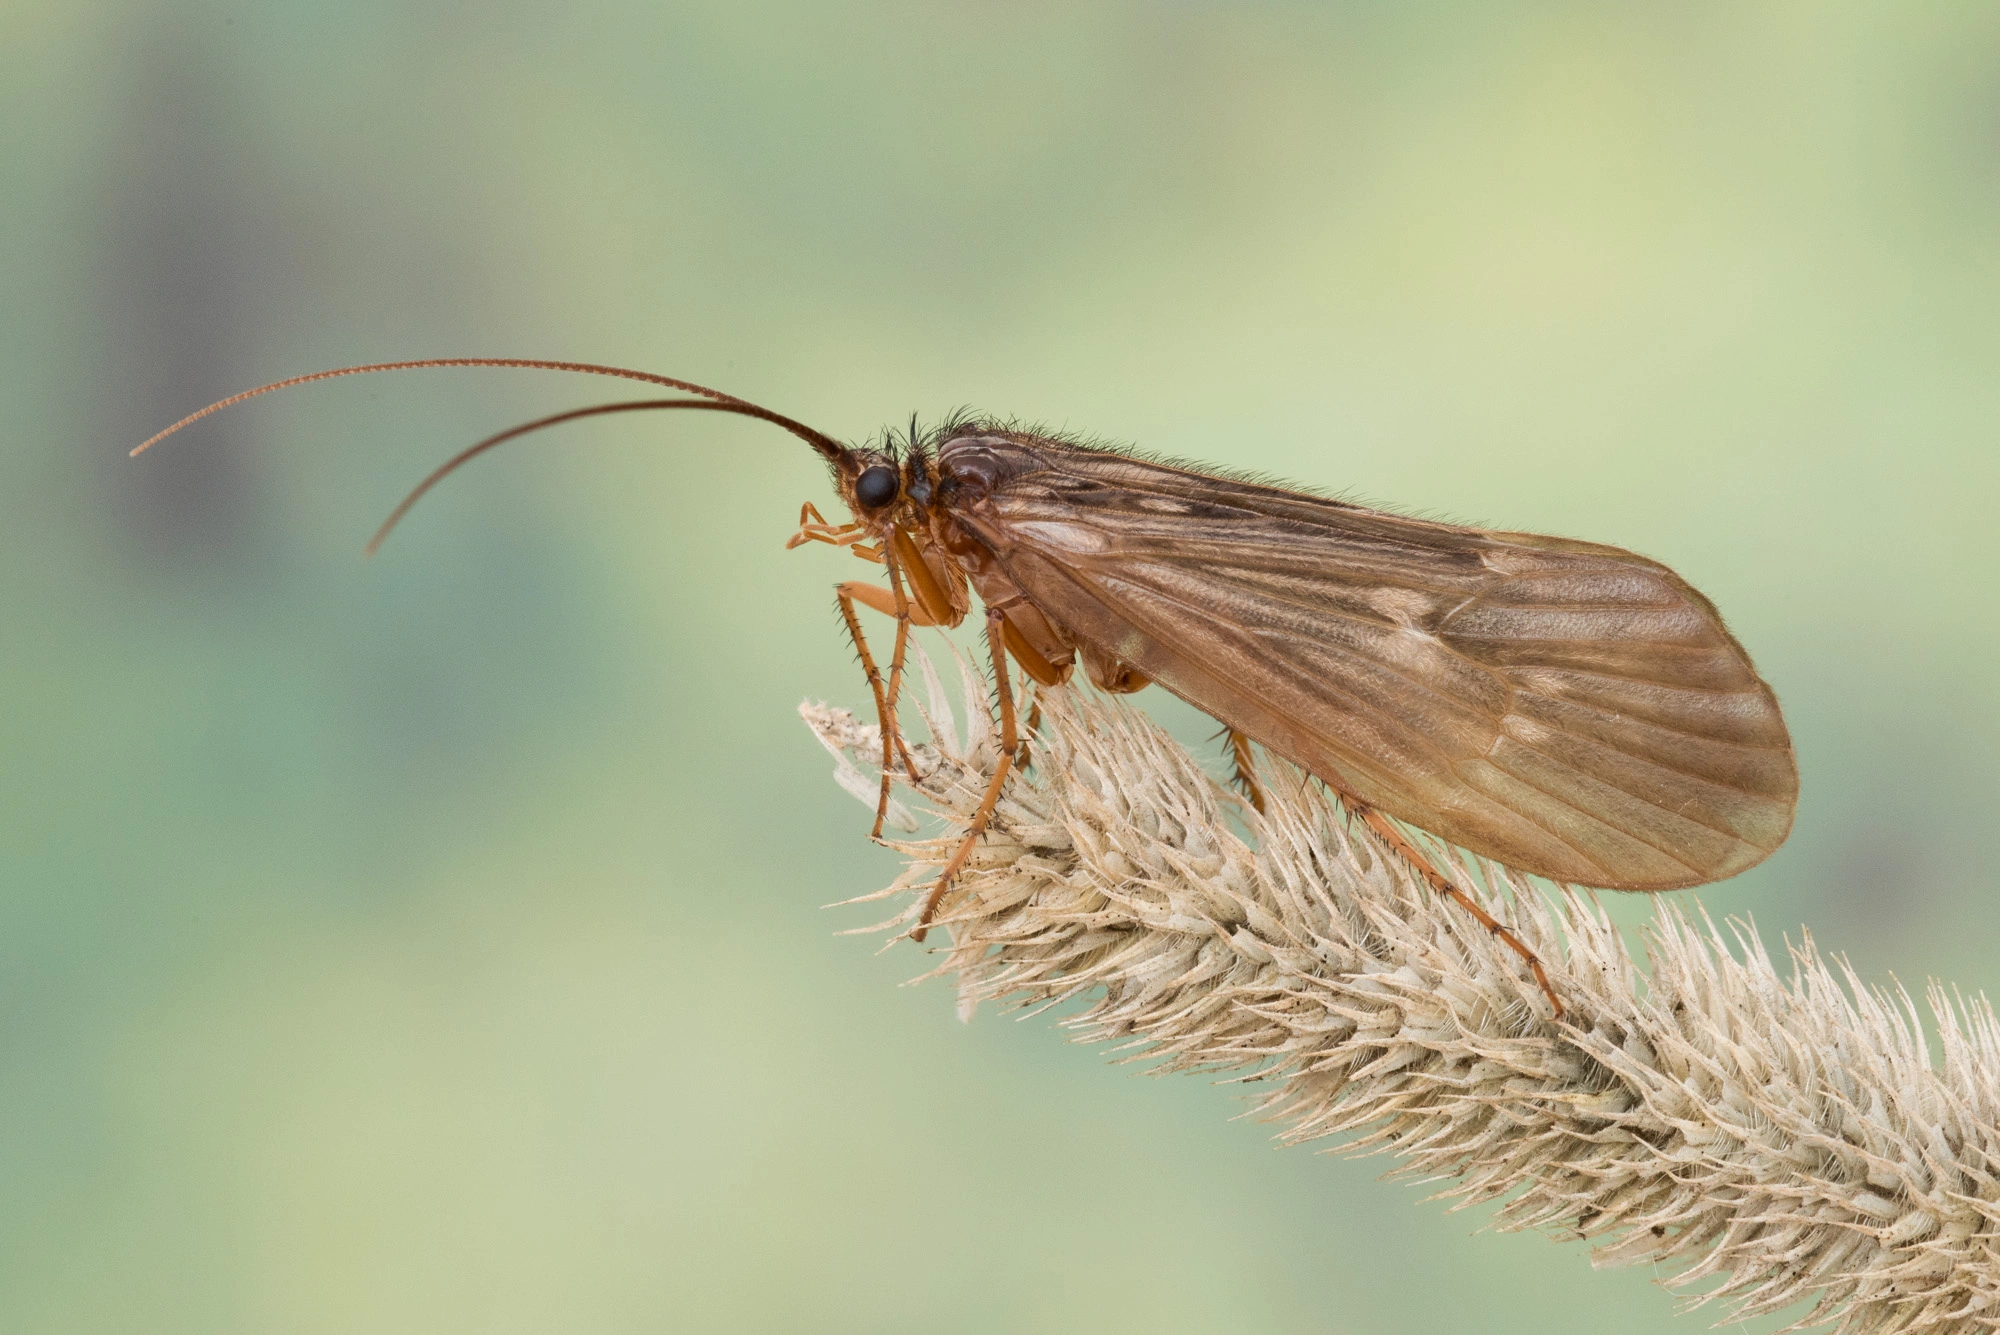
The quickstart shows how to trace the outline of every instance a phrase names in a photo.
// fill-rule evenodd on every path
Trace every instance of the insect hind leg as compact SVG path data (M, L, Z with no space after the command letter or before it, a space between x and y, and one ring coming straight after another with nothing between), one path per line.
M1251 738L1226 725L1216 737L1226 737L1233 766L1231 782L1260 816L1266 812L1266 801L1264 791L1256 772L1254 753L1251 749Z
M909 934L913 941L922 942L942 900L987 829L1007 777L1016 764L1021 746L1009 676L1007 652L1003 635L1004 613L990 606L987 610L987 636L994 665L1001 736L998 761L981 800L959 845L926 896L916 927Z
M1567 1009L1551 983L1540 959L1510 928L1489 913L1469 894L1438 870L1386 815L1375 808L1343 795L1341 799L1394 852L1413 868L1434 892L1453 901L1472 915L1478 923L1502 941L1527 964L1534 978L1551 1004L1556 1021L1563 1018Z

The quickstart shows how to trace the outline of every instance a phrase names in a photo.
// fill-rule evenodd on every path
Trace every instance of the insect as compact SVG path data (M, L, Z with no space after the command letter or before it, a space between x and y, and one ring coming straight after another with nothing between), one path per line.
M749 401L682 380L612 366L509 358L458 358L363 365L296 377L227 398L168 427L133 453L220 409L270 391L339 376L439 366L525 367L620 377L686 395L602 404L543 417L480 441L443 463L411 492L369 544L371 553L422 494L470 458L526 433L585 417L657 409L707 410L751 417L782 427L819 453L851 518L833 523L807 502L788 547L828 543L883 567L886 584L841 582L835 596L866 673L881 724L882 785L872 835L879 839L895 767L916 770L896 717L911 627L961 625L978 595L994 670L1001 756L968 831L930 889L912 936L919 940L981 837L1022 747L1008 660L1042 687L1066 682L1079 666L1098 689L1125 694L1155 682L1222 722L1254 803L1253 741L1319 778L1438 893L1460 904L1522 956L1560 1017L1564 1009L1538 957L1411 843L1403 824L1506 866L1559 882L1628 891L1664 891L1724 879L1763 861L1789 834L1799 785L1792 746L1776 700L1709 601L1664 565L1612 546L1428 521L969 418L895 444L859 449ZM858 608L893 616L896 632L886 674L869 646Z

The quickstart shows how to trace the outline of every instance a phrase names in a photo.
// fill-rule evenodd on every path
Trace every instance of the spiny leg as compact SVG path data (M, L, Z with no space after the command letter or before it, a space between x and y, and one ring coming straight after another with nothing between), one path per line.
M1232 757L1234 769L1233 781L1258 814L1263 815L1266 809L1264 792L1256 776L1255 763L1250 738L1235 729L1224 727Z
M1440 872L1385 814L1372 807L1342 795L1342 800L1396 853L1406 861L1435 892L1456 902L1526 962L1537 982L1553 1007L1555 1019L1560 1020L1567 1010L1550 983L1541 960L1509 928L1482 908L1473 898Z
M894 592L876 585L850 581L836 585L836 593L849 620L850 632L858 637L857 622L852 610L857 603L911 626L928 627L940 624L920 602L906 598L899 604ZM885 693L879 673L869 678L877 694L878 714L885 740L894 736L894 745L901 749L905 767L915 777L914 761L902 739L897 723L896 696ZM881 799L878 815L885 812L892 779L893 762L888 759L894 753L885 745ZM872 657L864 655L864 665L875 674ZM875 831L879 835L879 820Z
M1030 746L1026 738L1038 735L1041 721L1042 706L1041 695L1039 689L1034 696L1023 728L1016 760L1016 768L1025 769L1032 764Z
M890 724L882 677L868 647L855 607L855 600L848 586L842 585L836 588L837 602L860 658L877 706L879 727L883 744L881 789L870 838L879 841L890 796L893 770L891 746L895 734Z
M891 542L885 537L882 543L883 554L895 603L896 632L887 689L887 725L895 728L895 746L902 756L906 771L913 782L918 778L913 760L902 738L897 710L913 612L911 604L904 591L901 567L893 554ZM886 791L890 781L886 763L883 779Z
M985 831L995 810L1004 783L1013 766L1019 743L1003 633L1004 613L990 606L986 611L987 635L994 666L1001 732L999 760L980 803L968 825L966 834L927 895L917 925L910 934L913 940L922 943L940 902Z

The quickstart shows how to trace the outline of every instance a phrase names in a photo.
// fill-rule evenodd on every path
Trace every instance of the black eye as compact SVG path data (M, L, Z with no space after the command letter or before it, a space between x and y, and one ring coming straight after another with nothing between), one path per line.
M899 479L896 471L888 466L877 465L864 469L855 482L855 498L863 507L878 508L887 504L896 498L899 490Z

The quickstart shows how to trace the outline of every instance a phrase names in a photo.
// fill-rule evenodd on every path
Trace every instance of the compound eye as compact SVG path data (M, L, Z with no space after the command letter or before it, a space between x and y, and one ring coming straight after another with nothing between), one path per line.
M883 507L895 499L900 489L900 481L896 470L881 464L864 469L855 482L855 498L862 506L872 509Z

